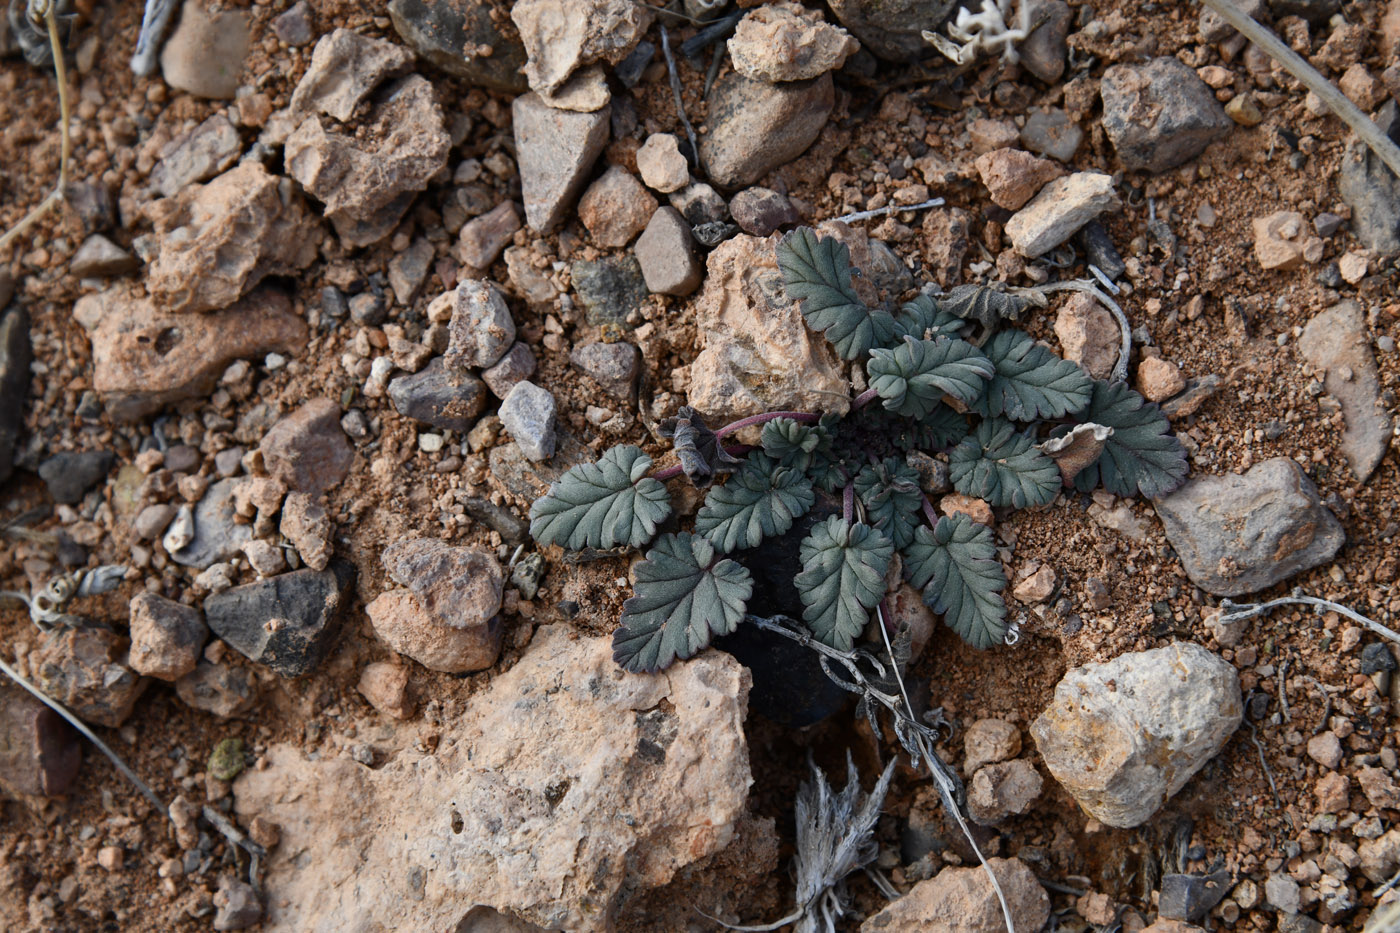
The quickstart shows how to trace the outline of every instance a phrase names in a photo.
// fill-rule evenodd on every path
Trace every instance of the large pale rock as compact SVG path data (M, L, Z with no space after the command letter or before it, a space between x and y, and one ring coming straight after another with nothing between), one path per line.
M1056 687L1052 704L1032 723L1031 732L1047 768L1088 813L1107 825L1123 828L1139 825L1150 817L1222 748L1241 721L1243 712L1239 679L1234 667L1195 643L1177 642L1166 647L1121 655L1110 662L1089 664L1068 672Z
M348 246L369 246L390 233L407 211L415 197L446 164L451 142L430 82L417 74L396 80L382 90L352 132L328 126L319 115L305 118L286 141L285 162L288 173L325 205L325 215Z
M1116 210L1120 205L1111 176L1095 172L1082 172L1052 180L1041 189L1038 194L1007 221L1005 231L1017 251L1027 258L1036 258L1065 242L1081 228L1106 210Z
M235 303L268 275L289 275L307 267L316 257L322 231L290 180L271 175L258 162L245 162L204 185L186 187L178 196L157 203L153 216L159 251L151 267L146 285L157 303L174 313L224 309Z
M849 406L849 387L838 358L825 339L807 329L798 304L786 297L774 250L777 239L739 235L726 241L708 255L705 285L696 304L696 321L704 348L689 368L688 403L715 424L770 410L820 410L844 414Z
M1005 923L995 891L982 867L946 867L932 878L919 882L908 893L865 921L860 928L861 933L988 933L1005 930ZM1049 918L1050 906L1049 896L1026 864L1018 859L991 858L987 863L1002 890L1017 931L1039 931Z
M244 821L257 814L281 826L281 842L266 864L268 910L264 928L273 931L337 930L353 917L358 929L453 930L475 907L491 907L551 930L606 931L629 898L670 881L685 866L724 849L734 837L751 781L743 728L749 672L724 653L709 652L657 675L625 674L614 665L609 638L578 638L565 626L544 626L515 667L494 679L462 715L446 719L433 754L411 744L374 770L341 756L309 761L293 746L272 746L266 770L246 769L234 785L236 811Z
M757 80L779 82L811 79L840 68L849 56L859 50L859 43L844 30L825 22L820 10L807 8L790 0L780 0L752 9L739 21L728 47L735 70L747 77Z
M1345 541L1345 532L1336 517L1321 502L1315 486L1293 459L1276 458L1255 465L1247 473L1195 477L1175 492L1154 502L1168 538L1193 582L1214 595L1232 597L1257 592L1331 559Z
M550 232L563 221L566 212L587 182L592 166L607 144L609 134L611 106L587 114L552 108L537 93L517 96L511 106L522 195L528 226L538 233Z
M731 72L717 81L711 94L707 134L699 142L702 162L712 181L723 188L735 188L751 185L768 173L801 155L819 136L835 103L834 86L829 73L809 80L774 84L749 78L737 72Z
M652 20L649 7L626 0L516 0L510 15L517 27L528 58L524 71L530 86L535 92L550 93L557 92L580 67L599 61L615 64L622 61L644 35Z
M74 307L74 318L88 330L92 345L93 387L99 394L109 415L119 421L133 421L176 401L208 394L229 364L239 359L258 358L272 351L297 357L305 347L308 332L304 320L290 312L290 301L277 291L257 290L230 307L206 314L170 314L158 310L150 299L138 297L122 286L82 297Z
M1310 365L1325 372L1324 387L1340 404L1346 424L1341 443L1342 450L1358 480L1365 483L1380 463L1391 443L1392 421L1380 398L1378 372L1361 307L1349 300L1314 316L1306 326L1298 344L1299 349Z

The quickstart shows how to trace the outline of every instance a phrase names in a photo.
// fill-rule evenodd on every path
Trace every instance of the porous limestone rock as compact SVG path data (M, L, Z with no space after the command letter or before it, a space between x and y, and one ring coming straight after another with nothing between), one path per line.
M945 868L932 878L919 882L907 893L864 922L860 928L861 933L905 933L916 930L920 933L982 933L1006 929L999 902L985 871L979 866ZM1049 896L1026 864L1018 859L990 858L987 863L1002 890L1017 931L1040 930L1049 918L1050 906Z
M728 47L735 70L749 78L771 82L780 82L810 79L840 68L849 56L860 50L859 42L842 28L826 23L819 9L810 9L790 0L780 0L751 9L737 25Z
M1165 647L1125 654L1105 663L1092 663L1069 671L1056 686L1052 704L1032 723L1031 732L1048 770L1090 815L1108 825L1125 829L1147 820L1223 747L1243 718L1239 677L1234 667L1198 644L1176 641Z
M844 414L849 406L849 386L839 360L825 338L807 328L797 303L787 298L774 251L778 236L766 238L740 235L726 241L709 254L704 286L696 305L697 330L704 347L689 368L688 402L714 424L771 410L818 410Z
M524 71L532 91L548 94L558 91L581 66L601 61L613 64L620 62L642 38L653 19L649 6L626 0L517 0L511 10L511 18L517 27L528 58Z
M624 674L612 659L610 638L579 638L568 626L543 626L515 667L495 678L461 715L445 719L433 752L411 743L374 770L340 755L309 761L295 746L275 745L266 751L267 768L245 770L234 785L235 808L242 822L257 814L281 826L281 843L265 864L268 907L265 930L298 931L341 928L348 917L376 929L452 930L475 908L485 906L553 930L606 931L630 898L670 881L680 869L728 847L744 814L751 777L743 727L751 675L727 654L711 651L657 675Z

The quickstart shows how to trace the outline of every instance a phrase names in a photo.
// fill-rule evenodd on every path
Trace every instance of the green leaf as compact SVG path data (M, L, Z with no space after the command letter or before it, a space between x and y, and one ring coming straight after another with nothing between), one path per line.
M645 475L653 461L636 446L624 445L610 448L596 463L581 464L571 468L553 484L547 494L533 503L530 510L532 536L542 545L556 544L575 550L587 547L604 549L622 545L638 548L654 535L658 526L671 512L670 496L662 482Z
M805 608L803 617L817 639L836 650L848 650L867 623L871 610L886 592L884 579L893 553L893 545L887 536L869 525L848 523L840 516L833 516L815 526L801 545L799 554L804 569L793 579Z
M872 351L867 367L871 385L884 401L884 408L916 419L932 412L946 394L965 404L971 404L977 399L994 371L993 363L969 343L960 339L944 337L931 341L906 337L901 345L892 350L878 348Z
M1169 422L1157 406L1123 384L1095 381L1089 406L1077 418L1112 428L1113 432L1097 462L1079 473L1074 482L1081 491L1090 491L1101 481L1105 489L1113 494L1128 497L1140 494L1153 499L1168 494L1184 484L1189 469L1184 449L1171 430Z
M1019 508L1044 505L1052 501L1062 485L1060 473L1053 460L1035 447L1032 436L1016 432L1014 425L1001 419L988 419L950 452L950 479L959 493L984 499L995 507L1012 506Z
M810 228L800 228L784 236L777 246L777 261L789 296L801 303L802 313L809 326L822 333L844 359L855 359L876 346L889 342L895 331L894 318L887 311L868 309L853 288L848 248L838 240L818 237Z
M781 535L790 529L794 521L806 513L814 503L815 497L811 481L805 477L800 469L779 466L764 453L754 452L749 455L743 467L723 485L712 488L696 517L695 532L709 539L720 553L757 546L765 536Z
M996 555L991 530L960 513L941 517L933 529L923 526L917 528L914 543L904 549L905 569L913 585L924 590L924 600L967 643L978 649L984 649L1002 642L1007 631L1005 602L999 593L1006 587L1006 578Z
M823 424L807 424L788 418L778 418L763 425L760 441L764 453L780 466L790 466L804 471L812 464L815 452L822 451L829 452L831 447L830 433Z
M962 319L975 321L988 331L995 330L1002 319L1017 320L1030 303L1029 299L1016 296L979 284L965 284L954 288L940 301L941 306L950 313Z
M889 537L896 548L903 548L912 541L922 501L918 472L898 457L889 457L880 462L866 466L854 480L855 489L868 510L871 524Z
M1022 422L1061 417L1081 410L1089 403L1093 382L1076 364L1059 358L1024 332L1009 330L999 333L984 347L984 351L995 367L995 372L974 409L985 417L1004 416Z
M690 658L709 645L714 636L732 633L743 616L753 587L749 570L729 558L716 561L714 549L708 540L688 533L663 535L635 569L635 595L624 602L620 628L613 634L614 660L627 670L635 672L657 671L677 660Z
M933 340L940 336L957 337L964 325L963 320L945 309L929 295L922 295L904 304L895 319L896 328L891 348L908 335L921 340Z

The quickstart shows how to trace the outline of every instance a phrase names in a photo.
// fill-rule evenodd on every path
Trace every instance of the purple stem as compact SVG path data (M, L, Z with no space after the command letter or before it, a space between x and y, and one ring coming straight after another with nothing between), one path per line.
M855 398L852 403L852 410L859 410L878 397L878 393L876 389L872 387L867 389Z
M854 488L853 484L848 484L844 487L843 494L843 519L848 525L853 523L854 519Z
M684 472L681 465L677 464L650 474L651 478L664 482L679 476ZM725 451L735 457L743 455L754 449L753 445L725 445Z
M887 633L892 636L897 633L897 625L893 617L889 605L888 596L882 598L879 605L880 611L880 618L883 622L884 627Z
M921 507L923 514L931 527L935 527L938 521L938 517L930 500L926 494L921 493Z
M819 422L821 416L813 413L794 411L777 411L764 413L747 417L719 428L715 433L717 437L721 438L747 427L762 424L780 418L790 418L796 421L812 424Z

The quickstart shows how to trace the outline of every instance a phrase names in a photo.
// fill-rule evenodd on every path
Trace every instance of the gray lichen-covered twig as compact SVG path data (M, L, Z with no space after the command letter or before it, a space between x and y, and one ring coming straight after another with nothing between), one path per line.
M1236 604L1228 599L1222 600L1218 619L1220 623L1246 620L1267 614L1275 608L1286 605L1304 605L1314 607L1320 612L1333 611L1392 641L1400 643L1400 634L1386 626L1372 620L1338 603L1325 599L1304 595L1296 591L1292 595L1257 604Z

